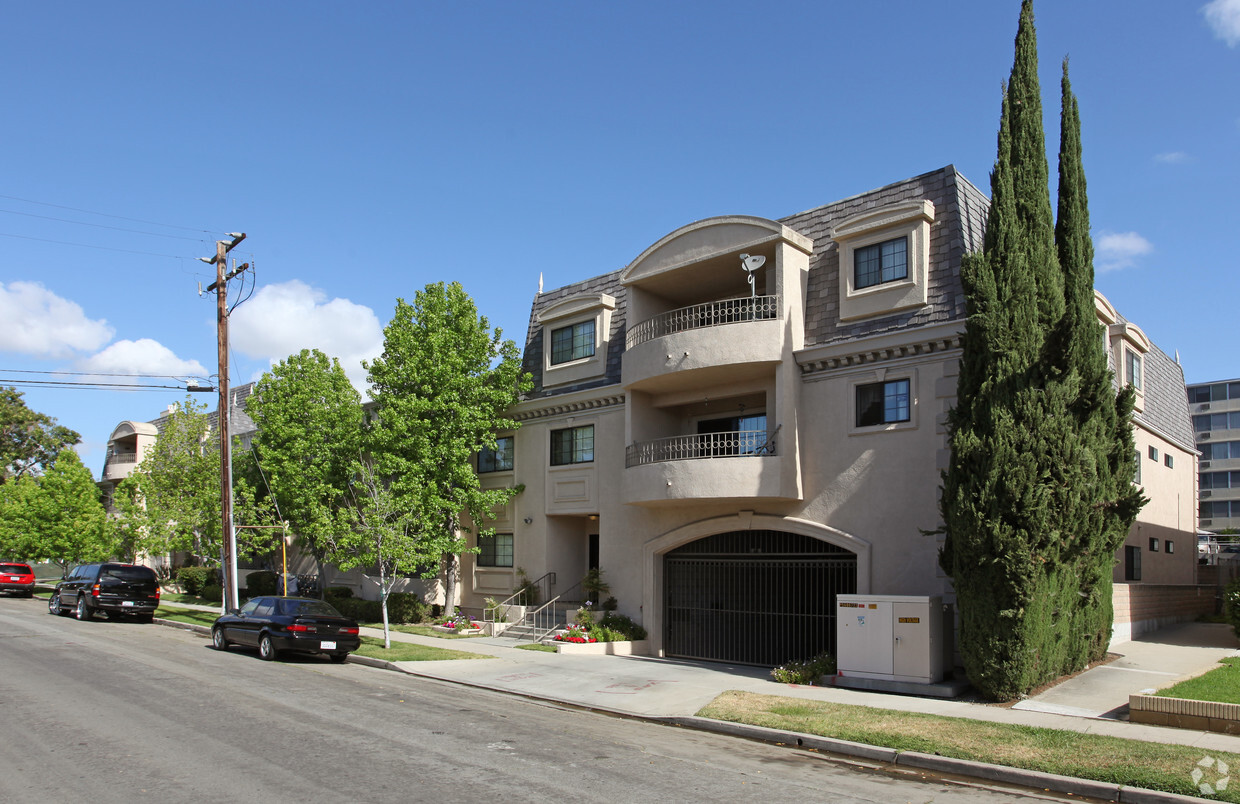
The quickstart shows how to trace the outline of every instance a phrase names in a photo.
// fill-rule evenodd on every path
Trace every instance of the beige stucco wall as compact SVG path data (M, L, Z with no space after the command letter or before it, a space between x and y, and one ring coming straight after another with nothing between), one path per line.
M1142 508L1125 542L1125 546L1140 546L1142 553L1142 583L1159 584L1195 584L1197 558L1196 539L1197 504L1196 497L1196 454L1174 444L1156 433L1138 426L1133 436L1141 465L1141 486L1150 501ZM1117 582L1125 581L1124 551L1121 547L1112 578ZM1150 538L1159 539L1159 549L1154 553L1150 548ZM1158 450L1158 461L1149 458L1150 446ZM1167 541L1174 542L1174 552L1169 554L1166 550ZM1166 467L1165 457L1171 455L1173 467Z

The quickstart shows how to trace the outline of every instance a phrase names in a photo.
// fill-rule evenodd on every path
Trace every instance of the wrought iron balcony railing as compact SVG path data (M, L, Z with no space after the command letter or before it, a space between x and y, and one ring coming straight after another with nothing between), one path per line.
M688 330L758 320L776 320L781 312L777 295L730 299L700 304L669 311L637 324L628 330L626 338L626 348L631 349L643 343L671 334Z
M740 431L676 436L635 443L626 447L626 468L668 461L729 457L758 457L776 454L775 434L779 431L777 426L775 433L768 434L766 430Z

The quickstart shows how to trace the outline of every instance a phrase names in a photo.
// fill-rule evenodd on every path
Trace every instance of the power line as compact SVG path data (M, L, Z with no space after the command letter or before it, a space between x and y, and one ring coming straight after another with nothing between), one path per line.
M0 385L17 385L42 389L85 390L97 390L120 389L157 391L167 389L184 391L188 390L185 385L163 385L141 384L76 382L30 379L0 378Z
M131 233L196 242L207 242L206 238L144 231L120 227L61 218L5 209L0 209L0 213L16 215L97 228L106 229L122 232Z
M150 379L180 379L174 375L152 375L129 373L114 373L94 371L84 371L80 372L70 371L53 371L8 369L0 368L0 372L69 376L85 376L141 378ZM185 375L193 378L197 375Z
M174 225L99 212L56 204L0 194L0 198L13 200L77 212L145 224L204 233L214 235L214 230Z
M76 246L80 247L139 255L171 258L184 260L188 258L184 255L172 255L102 246L43 238L0 232L0 236L64 245Z

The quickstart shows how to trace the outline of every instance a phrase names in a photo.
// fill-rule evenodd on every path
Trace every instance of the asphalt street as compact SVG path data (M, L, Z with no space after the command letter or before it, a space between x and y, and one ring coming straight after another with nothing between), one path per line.
M215 652L200 635L157 626L52 617L39 600L1 599L0 604L0 704L6 735L0 742L0 788L7 800L36 802L73 800L189 802L282 801L719 801L944 802L1026 801L1047 796L830 758L810 752L573 709L352 664L336 665L317 659L262 663L253 652Z

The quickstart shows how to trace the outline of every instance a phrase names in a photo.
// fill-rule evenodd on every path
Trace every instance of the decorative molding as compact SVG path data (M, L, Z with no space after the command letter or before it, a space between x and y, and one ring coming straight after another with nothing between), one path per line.
M625 405L625 395L621 393L613 395L576 400L569 402L555 402L553 398L545 400L549 404L509 414L511 418L519 422L524 422L587 411L621 406ZM524 404L530 404L536 401L531 399Z
M864 350L807 362L801 365L802 375L806 377L833 370L906 358L943 353L961 348L961 336L956 335L894 346Z

